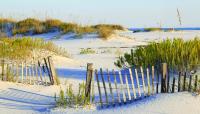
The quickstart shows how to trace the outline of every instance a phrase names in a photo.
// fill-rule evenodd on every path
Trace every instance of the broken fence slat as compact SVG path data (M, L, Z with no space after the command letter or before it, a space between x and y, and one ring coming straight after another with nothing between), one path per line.
M103 73L102 67L101 69L100 67L100 72L103 84L105 94L106 98L106 103L108 104L109 103L108 98L106 87L104 78Z
M123 99L125 103L126 101L126 97L123 85L122 74L121 76L121 71L118 72L119 74L121 86L121 90L123 94Z
M138 76L137 69L135 69L136 80L137 84L139 97L141 97L140 85Z

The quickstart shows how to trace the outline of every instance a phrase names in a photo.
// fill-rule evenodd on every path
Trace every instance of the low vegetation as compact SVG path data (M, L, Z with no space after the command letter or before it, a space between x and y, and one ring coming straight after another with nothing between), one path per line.
M67 52L62 51L61 49L56 46L51 42L47 42L42 39L34 38L25 37L21 38L11 38L13 39L7 38L1 38L0 41L0 58L5 60L9 60L22 61L35 57L34 58L38 59L37 58L49 56L52 53L61 55L66 56L68 55Z
M146 32L157 31L162 31L162 28L144 28L145 33Z
M56 105L58 107L64 107L62 108L71 107L83 107L90 104L89 98L86 98L85 93L85 84L83 83L81 84L79 84L79 89L77 94L76 95L72 88L72 84L71 86L70 84L66 91L66 93L62 90L60 90L59 97L57 98L55 93L55 97Z
M21 35L30 35L39 34L47 32L53 32L58 31L64 34L67 33L72 32L77 34L77 36L80 36L84 34L93 33L99 33L100 37L104 38L108 38L113 32L115 30L124 30L124 28L123 27L119 25L107 24L101 24L89 26L87 25L85 26L79 25L75 23L69 23L63 22L59 20L55 19L48 19L44 21L41 21L37 19L32 18L28 18L20 21L13 21L9 19L0 19L1 28L0 29L2 33L1 34L8 32L11 32L13 36L14 35L20 34ZM8 27L9 25L9 31L6 31Z
M165 62L168 64L169 68L173 69L171 70L186 71L184 70L188 71L197 69L198 64L200 64L200 40L199 38L195 38L195 39L187 41L185 41L182 39L176 39L172 40L168 39L157 43L158 42L153 42L147 45L148 46L144 46L138 47L135 51L131 50L131 53L126 53L122 56L120 56L118 60L115 63L115 65L121 68L123 67L138 66L144 66L146 67L152 65L158 65Z
M85 48L87 49L81 49L80 54L95 54L96 53L95 50L94 50L90 48Z

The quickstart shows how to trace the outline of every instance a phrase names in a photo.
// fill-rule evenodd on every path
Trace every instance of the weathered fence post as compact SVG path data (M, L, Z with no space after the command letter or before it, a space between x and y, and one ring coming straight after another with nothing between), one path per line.
M191 89L192 77L192 75L190 75L189 82L188 90L190 93Z
M95 72L97 83L99 94L101 107L103 107L103 105L102 98L100 85L98 75L98 71L96 69Z
M156 91L157 95L159 92L159 84L160 78L159 77L160 71L159 73L160 70L157 64L156 68L157 78Z
M129 77L125 74L126 87L127 89L128 94L128 98L129 102L131 99L130 88L129 87L128 78L126 77Z
M123 98L125 104L126 101L126 97L123 85L123 81L121 73L121 71L119 71L119 74L121 86L121 90L123 94Z
M198 77L196 74L195 77L194 90L196 93L197 89Z
M88 101L90 98L91 93L90 95L91 91L91 85L93 74L93 64L92 63L88 63L87 66L87 72L86 79L85 92L85 97L86 95L85 103L87 99Z
M178 81L178 92L180 92L181 86L180 82L181 80L181 72L179 72Z
M117 83L116 75L114 69L113 69L112 73L113 71L113 73L115 86L117 94L119 104L120 102L121 104L121 101L120 94L118 90Z
M169 88L170 84L170 70L168 66L167 67L167 90L165 91L169 92L170 86Z
M137 84L139 97L141 97L140 85L138 76L137 69L135 69L136 80Z
M163 63L162 66L162 71L161 84L161 93L166 93L167 91L166 84L167 70L167 63Z
M185 91L186 87L186 77L187 73L185 72L184 76L183 87L183 91Z
M148 68L146 69L147 77L148 89L148 96L152 95L151 94L150 89L150 82L149 73L149 69Z
M134 81L131 68L129 68L129 70L131 82L133 92L133 96L135 100L136 98L136 93L135 88Z
M2 60L1 62L2 70L1 74L2 72L1 77L2 75L1 79L2 78L1 80L4 81L4 72L5 64L5 60Z
M47 73L49 77L50 82L53 86L54 83L52 79L51 74L49 70L49 68L46 58L44 58L45 67L44 65L45 68L46 66Z
M154 66L152 66L152 94L154 94Z
M101 69L100 67L100 72L103 84L105 94L106 98L106 103L108 104L109 103L108 98L106 87L104 78L103 73L102 67Z
M24 77L24 64L25 63L21 62L21 83L23 83Z
M109 71L107 68L107 74L108 80L110 91L111 96L112 100L113 105L114 103L114 96L112 90L112 85L111 84Z
M56 82L59 80L56 80L57 74L56 76L56 72L54 66L53 61L51 56L48 57L49 69L51 78L53 82L53 84L59 84L59 82ZM93 72L93 71L92 70L92 72Z
M172 89L172 93L174 93L175 87L175 77L173 77Z
M142 81L143 87L144 96L146 96L146 87L144 78L144 74L142 66L140 68L142 77Z

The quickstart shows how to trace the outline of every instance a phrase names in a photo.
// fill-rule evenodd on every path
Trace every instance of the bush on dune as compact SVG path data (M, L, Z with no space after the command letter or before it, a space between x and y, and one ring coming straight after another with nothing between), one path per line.
M64 33L75 32L78 27L78 25L74 23L64 23L60 25L60 30Z
M60 29L60 26L64 23L59 20L55 19L49 19L45 21L44 24L46 28L47 33L48 32L54 29Z
M162 28L145 28L144 31L148 32L155 31L162 31Z
M31 18L30 18L23 20L16 23L15 28L14 26L12 33L13 31L14 36L16 34L26 34L30 32L32 32L32 34L39 34L44 32L45 31L43 26L41 22L39 20Z
M113 34L114 30L107 27L100 27L98 31L99 36L104 39L107 39Z

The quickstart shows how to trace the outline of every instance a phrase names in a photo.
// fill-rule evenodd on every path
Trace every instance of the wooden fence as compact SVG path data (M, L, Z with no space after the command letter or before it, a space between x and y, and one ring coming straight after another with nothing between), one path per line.
M156 94L161 93L171 93L184 91L188 90L189 91L196 91L198 88L198 77L199 76L190 74L184 73L179 72L179 74L174 73L170 73L167 69L167 65L168 64L164 63L161 68L152 66L147 68L140 67L138 68L135 67L123 69L119 71L109 70L103 70L102 68L98 70L93 70L92 65L93 64L88 64L87 74L86 81L86 97L89 97L92 103L95 103L100 104L101 107L112 105L120 104L124 104L143 98ZM98 90L97 94L95 94L95 90Z
M56 84L55 77L56 74L55 73L54 65L53 64L52 59L50 56L46 58L44 58L41 60L33 60L30 62L15 62L11 61L1 60L0 73L0 79L3 81L9 81L21 83L28 84L36 84L41 85L39 84L46 85L51 85Z

